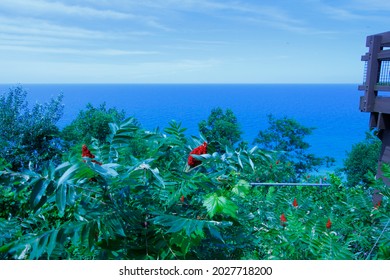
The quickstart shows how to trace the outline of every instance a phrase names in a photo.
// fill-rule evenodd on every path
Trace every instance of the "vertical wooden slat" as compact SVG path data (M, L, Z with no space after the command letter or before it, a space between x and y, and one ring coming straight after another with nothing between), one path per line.
M380 71L380 63L378 59L378 52L382 49L381 44L381 36L376 35L372 35L367 37L367 42L366 44L369 49L367 65L367 72L365 88L365 94L363 99L363 103L360 109L364 112L371 112L374 110L375 100L377 93L375 89L376 84L377 84Z

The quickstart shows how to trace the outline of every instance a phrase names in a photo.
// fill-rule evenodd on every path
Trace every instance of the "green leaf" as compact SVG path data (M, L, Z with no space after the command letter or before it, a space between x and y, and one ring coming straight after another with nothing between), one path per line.
M384 162L381 166L381 171L382 169L383 174L386 178L390 178L390 165L385 163Z
M66 184L61 184L57 190L56 195L56 205L59 211L61 216L64 214L66 204L67 186Z
M242 155L239 153L237 153L237 158L239 166L243 169L243 165L240 157Z
M223 196L219 196L215 193L212 194L208 196L207 196L203 203L203 206L205 206L207 210L208 214L211 218L215 215L218 214L225 214L234 218L236 218L236 212L238 209L237 205L230 200Z
M117 124L113 123L109 123L109 127L112 134L115 134L119 128Z
M42 255L46 248L46 246L49 240L49 234L46 233L37 238L32 242L32 249L31 253L29 257L31 259L37 259Z
M40 178L36 180L35 179L32 185L32 191L30 199L30 204L32 208L35 208L40 202L45 192L48 185L49 185L50 181L44 179L44 178Z
M170 233L175 233L185 231L186 235L189 236L194 233L195 235L203 237L204 234L203 229L208 221L193 219L181 217L170 215L162 215L154 218L149 221L153 221L156 225L162 225L169 228L167 232Z
M174 223L172 225L167 232L170 233L172 233L180 231L188 226L188 220L186 219L179 219Z
M73 174L78 170L79 166L80 165L76 164L74 165L73 165L65 171L65 172L60 178L57 183L58 187L59 186L63 184L67 181L71 179Z
M248 156L248 160L251 167L254 172L255 168L255 167L253 162L251 158Z
M233 187L232 192L237 195L241 197L245 197L248 192L249 192L250 188L250 184L246 181L241 179L237 184Z
M150 171L153 175L160 183L163 187L165 187L165 183L164 181L159 174L159 170L156 168L152 169L149 169Z
M217 239L221 240L223 243L224 241L217 227L210 223L207 223L207 227L211 235L212 236Z
M105 177L114 177L118 176L118 172L114 169L111 167L116 167L120 165L116 164L109 164L101 165L92 162L88 162L89 166L95 171L101 175Z
M56 239L57 239L58 231L59 230L53 230L50 235L49 237L49 241L48 242L46 252L47 250L48 258L49 258L57 244Z

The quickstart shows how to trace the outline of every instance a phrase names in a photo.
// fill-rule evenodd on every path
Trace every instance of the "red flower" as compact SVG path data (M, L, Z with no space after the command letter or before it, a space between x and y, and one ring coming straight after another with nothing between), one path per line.
M285 216L283 212L282 215L280 217L281 225L284 226L286 225L284 224L288 221L287 220Z
M292 205L295 207L298 207L297 199L295 197Z
M381 201L378 201L376 205L375 204L374 208L377 209L381 206Z
M180 199L181 202L184 203L185 199L184 195L182 195Z
M82 157L87 157L92 159L95 158L95 155L92 154L85 144L82 147ZM101 165L103 164L95 160L92 160L90 161L99 165Z
M188 164L190 167L194 167L200 164L201 162L192 157L191 154L199 155L206 154L207 152L207 144L205 141L203 144L197 147L191 151L189 156L188 159Z
M326 224L326 228L329 229L331 228L332 224L331 220L330 219L329 217L328 220Z

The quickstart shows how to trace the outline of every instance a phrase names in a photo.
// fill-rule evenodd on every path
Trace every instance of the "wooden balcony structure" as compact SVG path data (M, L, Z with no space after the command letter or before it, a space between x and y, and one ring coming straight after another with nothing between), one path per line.
M364 91L364 96L360 96L360 108L361 112L370 112L369 125L370 129L377 129L379 138L382 142L382 148L378 164L378 168L377 177L383 178L386 184L390 187L390 181L382 177L381 164L385 162L390 164L390 32L372 35L367 37L366 45L370 50L360 58L365 62L363 84L359 86L359 90ZM373 198L375 204L381 198L380 195L374 193Z

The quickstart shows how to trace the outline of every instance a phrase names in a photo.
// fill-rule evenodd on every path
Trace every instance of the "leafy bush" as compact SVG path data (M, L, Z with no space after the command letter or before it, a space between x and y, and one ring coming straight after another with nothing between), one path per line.
M69 125L64 128L62 132L63 138L67 141L78 144L82 143L89 144L95 139L102 143L106 142L106 138L110 132L109 127L109 123L113 123L120 122L125 118L125 111L119 111L115 108L111 108L107 109L105 103L101 103L99 107L95 107L90 103L86 105L86 109L79 112L77 117Z
M22 195L25 200L19 200L21 211L14 216L0 218L0 257L10 259L389 259L390 244L389 217L389 189L378 181L371 181L372 188L379 189L384 196L381 205L372 205L369 188L343 188L342 180L334 175L330 176L331 187L326 188L304 187L252 187L244 177L266 165L270 157L255 147L250 150L240 148L198 155L191 155L202 163L192 168L187 165L189 153L204 142L197 138L186 138L181 124L173 122L163 132L148 132L135 125L132 118L118 124L111 123L107 143L91 145L81 158L81 149L61 165L48 164L41 173L31 171L14 173L3 164L0 179L0 187L10 193L1 199L9 201L11 196ZM144 153L132 153L133 140L143 144ZM384 174L390 176L389 168Z
M212 110L207 120L203 120L198 124L199 130L204 137L213 145L218 152L225 151L226 147L232 148L237 142L241 140L241 131L236 117L231 109L226 109L224 113L223 108L217 107Z
M380 153L381 147L381 141L373 134L367 132L365 140L353 145L351 149L347 154L346 158L344 161L344 166L343 170L347 178L348 186L353 186L361 184L365 186L369 185L369 180L366 176L368 172L375 174L377 170L378 161Z
M259 131L258 137L254 140L254 144L258 144L262 148L269 151L274 151L277 159L274 164L270 167L272 175L280 181L289 182L299 181L303 176L312 171L316 171L318 167L322 165L323 160L308 152L310 144L304 140L305 137L311 134L314 128L306 127L300 124L295 120L290 118L284 117L280 119L276 119L273 115L268 115L268 122L269 126L266 130ZM334 160L328 157L326 162L330 163Z
M59 161L59 156L65 148L63 142L59 136L59 131L56 124L63 114L62 93L55 98L51 99L49 103L41 104L37 103L30 109L26 100L27 92L21 87L16 87L9 90L7 93L0 96L0 156L12 165L12 169L16 170L25 168L29 166L33 168L39 168L43 162L57 158Z

